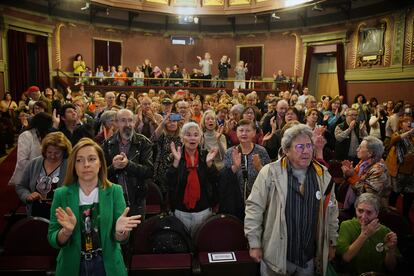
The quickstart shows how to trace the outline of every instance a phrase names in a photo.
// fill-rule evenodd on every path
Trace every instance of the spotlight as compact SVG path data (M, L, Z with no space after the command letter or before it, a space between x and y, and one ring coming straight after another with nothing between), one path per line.
M106 15L109 16L110 12L109 8L107 8L106 11Z
M194 17L193 20L194 24L198 24L199 22L199 18L198 17Z
M87 1L85 4L85 6L80 9L83 11L88 10L90 6L90 3Z
M271 18L275 20L279 20L280 19L280 15L279 17L274 11L271 15Z
M312 8L313 11L316 11L320 12L324 11L324 8L319 4L315 4Z

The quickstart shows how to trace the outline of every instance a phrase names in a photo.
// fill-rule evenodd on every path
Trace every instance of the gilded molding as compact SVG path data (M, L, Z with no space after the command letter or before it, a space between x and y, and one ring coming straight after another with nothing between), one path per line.
M403 51L404 42L405 22L405 15L404 11L394 15L394 41L392 57L392 64L393 66L397 65L402 65Z
M294 68L293 73L294 77L300 76L300 63L301 65L300 58L300 53L301 41L300 36L295 33L290 34L295 37L295 51Z
M63 23L58 23L56 27L55 34L55 41L56 53L55 51L56 56L56 60L57 68L60 69L61 69L61 50L60 35L60 31L62 27L65 27L65 24Z
M383 62L383 66L388 66L390 65L391 57L391 33L392 27L391 20L388 16L382 19L379 21L386 24L386 28L384 38L384 49Z
M414 25L414 8L409 14L407 18L406 32L406 36L404 48L404 63L406 64L410 64L414 63L414 57L413 53L414 49L414 37L413 33Z
M351 52L349 56L351 67L355 69L356 67L358 56L358 45L359 35L359 31L361 28L366 26L366 24L365 22L361 22L357 27L354 32L351 39L352 43L352 47Z
M346 70L345 75L345 81L379 81L402 80L409 80L414 81L414 66L410 66L398 67L385 67L365 69L360 69Z

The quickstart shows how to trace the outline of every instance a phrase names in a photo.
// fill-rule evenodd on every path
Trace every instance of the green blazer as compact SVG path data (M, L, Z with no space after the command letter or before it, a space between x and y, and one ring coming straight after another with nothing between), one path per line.
M70 185L58 188L55 192L51 209L51 213L50 222L48 230L48 239L51 246L60 249L57 259L56 275L61 276L66 275L71 276L79 274L81 253L81 235L79 211L79 183L74 183ZM123 212L126 207L121 185L113 184L113 186L103 189L99 186L99 193L100 227L99 231L100 235L102 249L103 259L106 275L127 275L127 270L124 263L119 242L115 241L115 228L116 222ZM60 246L57 241L58 233L62 227L57 221L55 210L59 207L65 208L69 206L78 220L72 235L65 245Z

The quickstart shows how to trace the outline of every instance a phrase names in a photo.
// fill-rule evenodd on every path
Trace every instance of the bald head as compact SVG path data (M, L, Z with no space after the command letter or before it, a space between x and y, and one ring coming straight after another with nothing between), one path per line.
M278 115L282 117L284 117L286 113L288 108L289 108L289 105L287 101L283 99L277 102L276 110Z

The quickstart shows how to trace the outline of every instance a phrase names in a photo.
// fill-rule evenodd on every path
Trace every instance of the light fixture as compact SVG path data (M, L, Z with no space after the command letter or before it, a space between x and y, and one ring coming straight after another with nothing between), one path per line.
M312 7L312 11L316 11L320 12L324 11L324 9L321 5L317 3L318 4L316 4Z
M192 23L197 24L199 23L199 18L197 16L189 15L178 15L177 17L179 25L180 24L188 24Z
M274 12L271 14L271 18L275 20L279 20L280 18L281 17L277 15L276 12Z
M90 7L90 0L86 0L85 5L84 7L81 7L81 10L84 11L89 9Z
M110 13L110 9L108 8L106 8L106 14L108 17Z
M286 0L284 1L285 3L285 7L289 7L299 5L312 1L313 0Z

